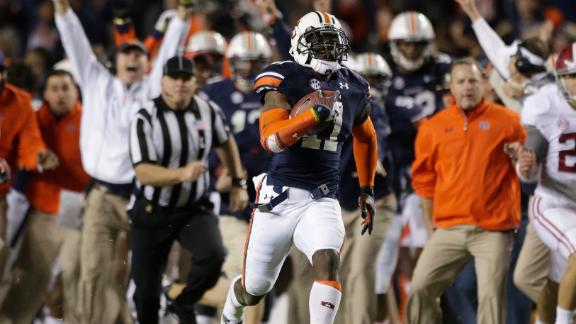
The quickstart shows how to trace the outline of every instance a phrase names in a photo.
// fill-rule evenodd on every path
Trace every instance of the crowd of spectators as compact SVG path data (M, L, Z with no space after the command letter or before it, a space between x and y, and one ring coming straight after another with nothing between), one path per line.
M406 10L416 10L425 14L432 22L436 31L438 50L454 56L480 55L481 51L470 26L470 22L455 2L439 0L416 0L410 1L388 0L332 0L333 13L350 27L353 50L358 51L372 50L378 52L386 48L388 31L391 21L396 14ZM0 0L0 51L12 66L12 82L34 93L41 85L44 75L52 65L64 56L54 22L53 7L50 0ZM477 4L483 16L506 41L538 35L551 39L552 51L557 52L576 38L576 3L563 0L477 0ZM152 32L156 19L163 10L177 7L177 0L154 1L150 0L135 1L131 0L73 0L70 4L78 16L99 58L105 61L113 46L112 26L115 15L127 13L134 20L138 36L142 39ZM247 29L258 30L265 28L254 0L198 0L198 11L207 29L218 31L229 39L238 31ZM289 25L295 25L297 19L312 8L309 0L278 1L277 6L284 14Z

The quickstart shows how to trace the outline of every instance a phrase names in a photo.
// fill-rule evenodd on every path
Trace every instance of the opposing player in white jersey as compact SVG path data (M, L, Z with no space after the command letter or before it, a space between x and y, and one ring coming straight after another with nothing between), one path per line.
M519 154L517 169L519 176L527 181L538 179L538 185L530 207L531 221L539 237L551 250L551 267L548 284L559 283L558 300L555 324L571 323L576 309L576 42L570 47L562 51L558 57L555 65L557 84L545 86L536 94L527 98L524 103L524 110L522 114L522 121L526 128L528 136L523 150ZM549 315L539 311L540 322L553 323L554 319ZM551 298L540 296L540 302L549 302Z

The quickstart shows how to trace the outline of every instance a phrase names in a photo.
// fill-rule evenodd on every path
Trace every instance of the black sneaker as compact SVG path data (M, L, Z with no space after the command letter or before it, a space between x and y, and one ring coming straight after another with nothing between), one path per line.
M197 324L196 319L196 315L193 307L187 306L182 306L178 305L176 301L171 299L168 295L168 292L171 286L171 285L164 287L163 291L166 301L166 314L175 314L178 318L180 324Z
M177 304L173 302L169 304L168 304L166 309L167 313L171 313L176 315L178 318L180 324L197 324L196 319L196 315L193 307L187 307L177 306Z

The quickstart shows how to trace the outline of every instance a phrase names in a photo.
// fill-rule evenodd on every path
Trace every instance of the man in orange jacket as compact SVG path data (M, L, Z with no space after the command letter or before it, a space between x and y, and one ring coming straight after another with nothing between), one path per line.
M32 208L29 212L20 250L14 266L20 278L13 282L0 311L0 316L11 320L15 323L30 323L41 306L51 275L54 263L59 254L63 243L69 236L70 231L62 227L57 217L60 210L60 196L62 190L82 192L88 183L89 177L82 167L79 142L81 106L77 87L71 74L62 70L53 70L47 75L44 96L45 102L36 114L44 143L58 156L59 166L52 170L32 173L27 184L26 195ZM67 323L72 320L69 306L73 305L77 282L64 280L64 286L68 303L65 304L65 315ZM61 264L64 271L65 264L74 263L64 259L70 258L79 259L79 251L75 254L62 256ZM82 208L75 208L77 214ZM79 233L77 233L77 241L79 245ZM81 195L78 200L82 203Z
M412 185L422 201L422 207L431 237L420 256L414 273L407 311L409 323L440 323L441 315L437 299L449 286L458 271L474 256L478 287L478 323L504 323L505 282L512 246L513 232L520 222L520 195L519 182L513 166L504 149L509 142L524 141L525 136L518 114L502 106L485 103L482 97L482 72L473 59L462 59L452 64L450 88L453 98L453 104L424 123L419 130L415 146L416 158L412 167L413 176Z
M24 91L6 82L7 76L4 60L0 57L0 158L2 162L1 170L7 172L9 168L14 172L19 169L36 170L42 170L54 168L58 163L56 156L48 150L42 140L35 115L32 108L30 95ZM11 185L11 180L0 183L0 274L4 271L4 267L8 254L8 248L5 242L7 205L6 200L6 195Z

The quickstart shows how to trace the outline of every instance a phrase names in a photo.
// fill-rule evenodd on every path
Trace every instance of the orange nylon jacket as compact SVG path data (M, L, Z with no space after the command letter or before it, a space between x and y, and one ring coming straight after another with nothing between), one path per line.
M419 129L415 145L416 158L412 166L412 186L419 196L433 199L433 219L436 227L445 228L467 224L474 225L487 230L509 230L517 227L520 220L520 185L513 166L503 148L505 143L517 141L524 142L525 133L520 123L520 116L511 110L496 104L483 102L466 115L458 106L452 105L422 124Z
M36 156L40 152L45 151L45 145L42 139L35 114L31 104L31 96L23 90L6 83L5 89L0 94L0 157L6 159L11 168L12 178L18 169L36 170L38 161ZM11 185L11 180L9 182L0 186L0 197L4 197Z
M47 170L42 173L35 173L31 178L27 188L27 197L33 207L43 212L51 214L57 214L59 210L60 192L63 189L71 191L80 192L84 190L89 179L88 175L84 170L82 166L79 141L80 131L81 110L81 105L78 101L72 110L58 119L50 110L45 103L37 113L37 117L43 138L48 148L54 152L59 158L59 166L53 170Z

